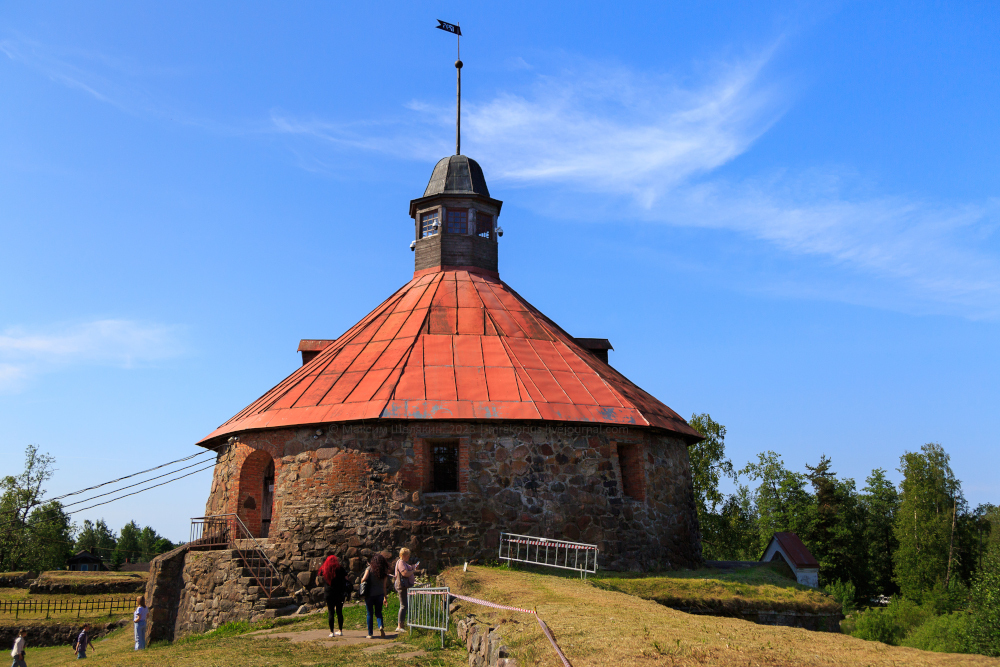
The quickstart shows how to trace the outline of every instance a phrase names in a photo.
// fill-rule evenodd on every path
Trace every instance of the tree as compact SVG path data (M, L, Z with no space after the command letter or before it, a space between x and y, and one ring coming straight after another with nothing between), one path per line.
M151 527L147 526L141 530L139 537L139 541L141 557L143 562L150 561L157 555L171 550L175 547L170 541L162 537L154 530Z
M878 595L891 595L899 591L894 579L893 556L898 547L894 527L900 504L899 494L892 482L887 479L885 469L874 469L867 479L860 498L864 527L864 541L867 553L868 573L858 591L861 598L868 599Z
M123 562L142 562L140 541L141 529L133 519L125 525L120 531L115 554L120 554Z
M907 452L901 458L900 471L904 477L901 487L901 501L893 530L899 545L894 558L895 580L904 596L919 600L939 582L946 583L955 563L954 534L958 513L965 511L965 502L961 492L961 486L950 467L950 457L939 443L928 443L923 446L920 452Z
M89 520L84 520L83 525L77 536L75 547L76 551L86 550L103 559L109 559L117 544L117 535L109 528L104 520L100 519L95 524Z
M25 451L25 469L19 476L7 476L0 480L0 547L0 571L16 571L26 566L26 557L29 550L28 521L34 509L41 505L44 495L43 484L50 479L54 471L53 466L54 458L46 454L40 454L36 445L29 445Z
M722 535L729 522L716 513L719 505L725 499L719 488L719 484L723 476L736 478L731 461L725 457L725 441L726 427L712 420L708 413L691 415L690 425L705 438L688 449L697 514L702 534L703 550L704 555L709 558L725 558L724 554L728 548L722 544L727 538ZM729 506L731 513L736 507ZM728 520L734 519L735 515L731 515Z
M72 554L73 536L74 529L69 516L59 501L51 501L34 509L29 517L27 535L28 551L24 567L38 572L65 568L67 560Z
M711 512L715 512L718 504L723 501L723 495L719 490L719 484L723 475L736 479L731 461L725 455L725 443L726 427L712 420L708 413L692 415L689 424L705 438L688 448L696 504L699 516Z
M973 584L970 607L971 617L968 634L970 651L1000 658L1000 544L991 544Z
M751 492L746 486L740 485L735 493L726 497L718 513L709 513L706 518L709 528L702 527L703 532L710 531L713 539L711 544L706 543L705 553L707 558L715 560L756 560L762 555L757 524L758 516Z
M778 454L772 451L758 454L757 462L751 461L740 471L739 475L746 475L751 481L759 481L759 485L752 495L758 516L756 552L761 553L774 533L788 531L803 535L807 533L815 512L815 504L813 498L806 489L806 479L804 475L789 471Z

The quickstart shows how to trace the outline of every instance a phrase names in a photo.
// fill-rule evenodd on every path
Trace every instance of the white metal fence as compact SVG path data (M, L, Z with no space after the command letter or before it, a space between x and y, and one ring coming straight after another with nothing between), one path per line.
M441 635L442 648L444 647L445 635L449 627L449 603L450 589L446 587L440 588L409 588L408 593L408 602L407 623L412 634L412 628L418 628L439 631Z
M580 543L530 536L505 533L501 533L498 558L510 562L518 562L536 565L541 565L580 572L581 577L585 578L587 573L597 573L598 546L592 544Z

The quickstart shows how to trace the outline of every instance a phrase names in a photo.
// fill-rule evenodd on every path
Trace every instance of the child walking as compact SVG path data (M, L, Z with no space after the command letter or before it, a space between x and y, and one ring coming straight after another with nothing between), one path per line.
M145 604L145 600L144 596L139 596L137 600L137 608L134 613L133 618L134 628L135 646L134 650L136 651L145 649L146 625L146 621L148 614L148 609Z
M74 649L77 655L77 659L87 659L86 651L87 647L94 648L89 636L89 624L85 623L82 628L74 645Z

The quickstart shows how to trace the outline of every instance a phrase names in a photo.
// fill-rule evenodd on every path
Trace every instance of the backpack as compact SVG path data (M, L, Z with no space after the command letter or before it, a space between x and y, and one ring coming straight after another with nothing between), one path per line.
M367 579L361 581L359 588L359 597L363 598L367 597L367 595L369 588L369 583ZM366 568L366 573L371 576L370 568Z

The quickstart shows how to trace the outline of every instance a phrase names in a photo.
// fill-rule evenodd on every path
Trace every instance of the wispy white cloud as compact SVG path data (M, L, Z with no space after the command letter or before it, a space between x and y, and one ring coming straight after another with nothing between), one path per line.
M958 314L968 317L994 319L1000 317L1000 260L983 247L982 241L995 235L1000 216L1000 202L992 199L978 204L944 206L902 197L851 197L846 186L829 191L829 175L733 183L721 180L695 184L669 192L659 204L642 212L647 219L679 225L726 230L766 243L786 255L813 258L825 266L846 271L853 278L881 281L879 305L894 305L884 294L894 295L897 306L920 304L917 310ZM863 295L855 295L854 301L866 301ZM823 188L815 186L817 178L825 183Z
M153 67L124 58L114 57L97 51L54 46L18 36L0 39L0 55L40 73L51 81L82 93L93 99L134 116L149 117L201 128L225 135L244 135L274 131L263 119L251 122L219 121L193 113L183 105L172 100L164 93L163 86L150 85L150 81L161 81L183 75L182 71L167 67Z
M98 320L90 322L41 331L30 331L23 328L9 328L0 334L0 390L15 390L21 388L34 375L67 367L93 365L132 368L171 358L183 353L178 328L163 325L142 323L126 320Z
M599 220L613 210L613 218L722 230L763 243L777 252L850 275L855 289L866 289L865 280L879 283L877 292L899 296L881 299L880 306L908 308L921 301L920 309L952 312L975 318L1000 318L1000 260L983 242L996 237L998 206L994 200L947 206L913 197L871 194L872 188L855 188L859 179L828 170L737 179L722 168L744 155L781 116L791 97L764 74L773 49L754 57L719 65L693 82L588 64L556 75L536 74L529 91L520 94L502 93L484 104L463 104L463 146L486 167L491 182L544 190L546 201L558 197L561 212L585 220ZM411 116L399 122L349 126L313 120L305 122L278 116L271 118L277 132L313 137L342 148L373 150L401 157L431 160L449 152L447 142L414 141L413 136L446 136L454 114L452 106L410 102ZM845 299L844 289L829 290L828 298ZM845 298L865 302L863 294ZM817 290L801 290L817 297Z

